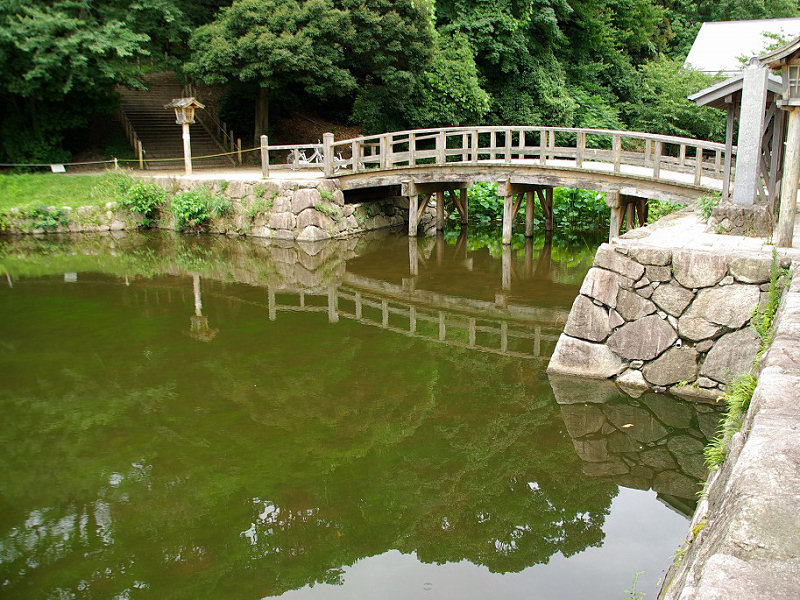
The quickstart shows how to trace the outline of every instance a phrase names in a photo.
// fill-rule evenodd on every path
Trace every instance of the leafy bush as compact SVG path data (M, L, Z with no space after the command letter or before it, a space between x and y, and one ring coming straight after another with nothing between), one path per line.
M57 229L58 227L69 223L69 212L61 208L49 207L39 205L22 212L23 216L33 221L34 228L39 228L47 230Z
M155 222L160 206L164 203L166 196L164 189L155 184L151 183L136 182L128 187L121 199L121 204L131 209L142 217L139 223L139 227L149 227Z
M718 194L710 196L704 196L698 199L698 204L701 216L707 221L711 216L714 207L715 207L721 202L721 196Z
M204 194L199 191L192 190L175 194L171 203L171 210L176 219L176 224L179 229L199 229L207 222L210 217L208 203Z
M213 216L219 218L223 218L229 216L233 213L233 204L230 199L222 195L216 195L210 194L206 199L210 211Z
M257 198L248 207L246 211L246 215L251 222L255 220L258 215L264 214L270 211L273 205L273 199L263 198L263 192L261 196L256 194Z
M740 430L751 399L757 384L755 377L749 373L740 376L731 382L730 390L721 398L729 405L718 435L704 450L704 455L706 463L710 468L721 465L727 453L728 447L733 436Z
M664 216L678 211L682 209L684 205L674 202L663 200L665 201L654 200L652 199L648 201L648 214L647 223L650 224L655 222Z

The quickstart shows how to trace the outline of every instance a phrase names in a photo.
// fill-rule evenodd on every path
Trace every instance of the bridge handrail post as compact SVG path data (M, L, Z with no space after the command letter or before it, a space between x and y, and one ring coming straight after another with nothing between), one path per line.
M647 164L651 157L652 153L652 145L651 147L652 142L650 139L646 139L645 142L644 165L647 166Z
M506 128L504 132L505 140L505 155L504 159L506 164L510 164L511 162L512 135L512 132L510 128Z
M662 152L662 143L659 141L655 141L653 156L653 175L654 179L659 179L660 175L661 160Z
M410 132L408 138L408 145L409 157L408 164L410 168L416 165L416 132Z
M576 168L582 168L585 148L586 142L586 132L578 132L576 136Z
M685 166L686 152L686 145L684 144L680 144L679 155L679 164L681 167Z
M540 131L540 165L546 165L547 149L547 129L543 128Z
M323 168L325 177L332 177L334 173L334 152L333 148L334 144L334 134L329 132L323 133Z
M472 154L471 158L473 163L477 163L479 160L479 149L480 145L479 138L479 133L477 129L473 129L471 133L472 139Z
M612 148L613 156L614 172L619 173L621 169L621 158L622 140L620 134L614 134L612 140Z
M703 149L698 145L695 149L695 164L694 185L697 186L701 185L702 168L703 158Z
M497 145L497 132L494 128L490 132L490 151L489 156L490 160L495 160L496 156L496 152L495 152Z
M265 179L269 177L269 160L268 135L260 135L260 142L261 166L262 178Z
M379 164L381 169L389 169L389 162L388 158L389 152L388 148L389 144L389 134L382 134L379 139Z
M523 128L519 130L518 148L519 146L519 154L518 159L525 159L526 155L525 156L526 140L526 130Z
M352 166L352 172L355 173L359 172L360 167L361 155L361 142L355 139L351 144Z
M443 166L446 162L446 133L443 129L437 134L436 141L436 165Z
M469 158L469 134L465 131L462 135L462 162L468 162Z

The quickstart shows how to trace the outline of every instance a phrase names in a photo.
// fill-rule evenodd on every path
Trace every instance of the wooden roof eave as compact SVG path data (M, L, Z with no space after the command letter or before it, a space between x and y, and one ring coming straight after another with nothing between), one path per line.
M800 52L800 36L787 44L769 53L767 53L759 57L760 61L771 69L776 70L781 68L785 65L787 60L793 55Z
M742 92L744 75L740 74L713 85L688 97L690 101L694 102L699 106L707 106L722 110L726 110L729 104L733 102ZM768 91L780 95L782 92L782 81L780 77L770 75L768 82Z

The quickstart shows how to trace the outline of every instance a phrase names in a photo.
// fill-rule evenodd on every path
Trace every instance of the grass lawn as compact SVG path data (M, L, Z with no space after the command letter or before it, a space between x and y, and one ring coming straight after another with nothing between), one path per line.
M39 174L20 174L0 175L0 213L11 208L31 208L36 206L75 207L86 205L103 205L107 202L116 201L120 190L120 180L129 177L123 173L110 171L104 174L88 175L78 175L43 173Z

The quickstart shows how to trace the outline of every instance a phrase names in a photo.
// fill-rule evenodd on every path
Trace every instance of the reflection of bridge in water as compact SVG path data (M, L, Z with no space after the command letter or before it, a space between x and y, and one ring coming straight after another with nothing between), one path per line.
M524 253L524 266L519 274L514 267L511 247L504 247L502 254L502 283L493 301L419 288L421 270L452 267L471 272L475 264L467 249L465 230L452 248L447 248L443 238L439 235L428 256L415 238L408 238L409 274L398 283L346 270L339 281L323 287L294 284L268 285L268 312L270 320L276 320L281 312L305 312L326 314L329 323L337 323L342 318L385 330L455 347L521 358L548 359L568 316L568 309L528 305L516 300L511 294L513 281L537 281L552 286L559 286L548 279L551 257L551 239L547 239L535 262L532 241L527 244Z

